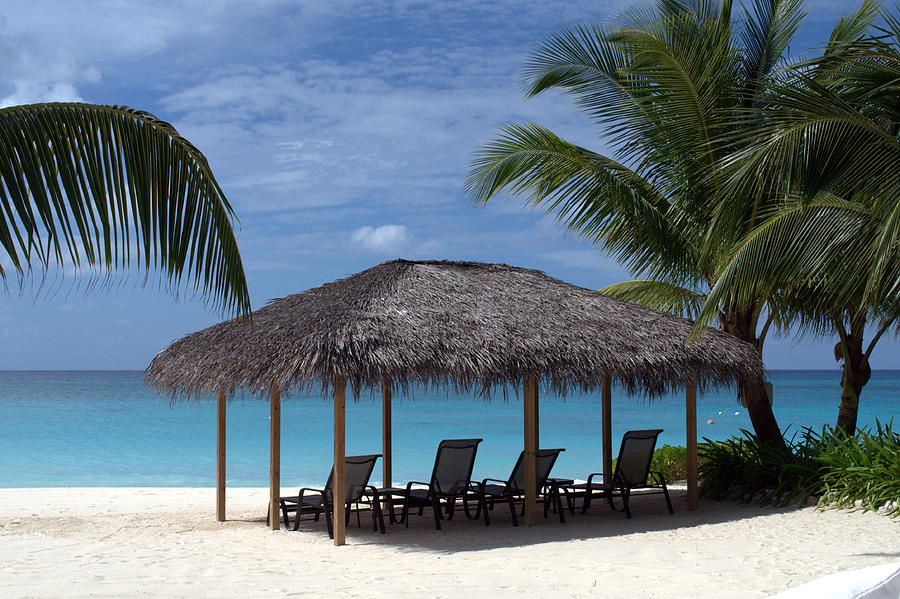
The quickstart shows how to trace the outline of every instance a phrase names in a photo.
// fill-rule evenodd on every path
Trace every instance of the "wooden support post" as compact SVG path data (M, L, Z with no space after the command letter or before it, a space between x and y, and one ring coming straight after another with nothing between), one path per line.
M334 545L339 546L345 544L346 481L345 462L345 394L346 381L341 378L335 381L334 394L334 476L333 480L334 510L333 525Z
M695 381L691 381L688 385L686 391L686 437L687 471L687 502L689 510L697 510L699 503L698 470L697 427L697 414L696 405L697 385Z
M271 530L280 530L280 431L281 427L280 388L278 384L273 383L270 392L270 494L269 517Z
M217 418L216 439L217 443L216 464L216 486L217 490L216 501L216 517L217 521L225 521L225 506L226 498L225 494L226 476L226 392L224 388L218 390L217 399Z
M386 381L382 383L382 450L383 474L382 487L392 487L392 428L391 403L392 397L390 384Z
M537 488L536 465L537 437L538 423L537 418L538 388L537 379L530 378L525 381L524 388L524 454L525 476L525 522L527 526L534 526L536 514Z
M611 410L611 376L607 375L602 378L601 387L602 400L601 411L602 443L602 468L605 475L603 482L607 484L611 484L612 468L612 443Z

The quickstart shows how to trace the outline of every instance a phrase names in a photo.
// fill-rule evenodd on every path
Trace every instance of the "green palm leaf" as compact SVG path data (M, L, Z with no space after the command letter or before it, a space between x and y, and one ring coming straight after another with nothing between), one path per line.
M711 290L706 304L700 312L695 327L697 333L716 316L717 307L726 301L743 302L760 294L787 293L786 301L803 307L793 309L801 324L813 321L826 322L848 306L860 311L883 312L896 303L898 297L893 285L880 285L873 294L874 301L864 301L864 291L870 284L871 268L883 227L882 219L867 203L846 200L840 197L824 193L810 201L794 196L777 209L741 243L736 246L733 256ZM892 259L884 264L891 277L897 277L897 252Z
M235 217L203 154L167 123L146 112L119 106L103 106L73 103L54 103L11 107L0 110L0 207L0 240L16 271L21 274L37 266L45 272L54 265L72 264L78 271L104 271L108 276L115 270L159 270L168 283L177 288L185 278L218 308L248 315L251 303L232 223ZM9 274L0 267L0 277Z
M663 281L647 280L632 280L612 284L599 290L601 294L640 304L691 319L697 316L706 299L704 295L693 290L679 285Z
M670 214L671 207L665 195L643 176L619 162L566 142L539 125L529 123L522 125L508 125L501 130L501 136L477 153L465 184L466 193L475 204L482 204L501 190L526 195L531 205L543 208L570 231L611 253L636 270L650 273L675 271L690 279L694 266L689 257L692 250L682 228L672 226Z

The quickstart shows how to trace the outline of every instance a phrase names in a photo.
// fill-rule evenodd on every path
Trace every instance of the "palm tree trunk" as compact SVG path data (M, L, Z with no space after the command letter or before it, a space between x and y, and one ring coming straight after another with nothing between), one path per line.
M859 399L862 389L871 376L871 369L863 349L863 337L865 326L865 318L851 318L849 334L840 328L841 341L835 346L835 359L842 360L841 401L836 426L837 432L849 435L855 434L858 414Z
M765 387L765 380L760 376L757 380L746 382L741 385L740 394L749 416L756 435L760 442L775 447L787 449L780 429L771 406Z
M764 377L760 376L757 380L746 381L741 384L739 391L739 395L747 410L757 438L762 443L782 449L787 450L781 431L776 419L766 390ZM754 311L751 307L742 309L735 308L719 314L720 324L724 330L742 340L752 344L760 351L758 340L756 334Z

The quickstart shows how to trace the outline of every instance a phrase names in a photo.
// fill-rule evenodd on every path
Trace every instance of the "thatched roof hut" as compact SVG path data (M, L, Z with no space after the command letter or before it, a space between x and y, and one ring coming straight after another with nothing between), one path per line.
M158 354L147 369L146 380L158 390L177 395L195 395L240 389L264 395L276 381L283 390L322 384L327 388L339 377L347 380L357 395L363 387L377 388L386 381L402 389L411 384L449 384L459 388L486 391L508 384L519 388L528 377L536 377L547 387L562 395L573 386L595 391L605 377L614 378L630 391L641 390L655 396L695 380L700 386L725 384L757 376L763 367L758 352L728 334L712 330L693 346L687 343L692 323L682 319L554 279L536 270L472 262L394 260L319 287L275 300L253 313L251 324L237 318L186 336Z
M318 288L275 300L253 313L252 323L234 319L186 336L158 354L147 369L146 380L157 389L175 396L217 394L217 519L225 520L225 408L227 395L238 389L261 395L268 393L270 401L270 526L279 528L280 460L280 393L320 385L334 394L334 543L344 544L345 389L347 381L357 396L363 388L382 388L384 487L391 487L391 394L394 387L406 392L414 384L443 385L486 392L509 385L524 391L525 522L534 523L536 499L535 457L539 442L538 394L540 385L562 394L574 387L602 391L602 440L604 472L611 472L611 382L614 378L629 391L642 390L653 396L678 387L686 388L686 407L689 510L697 507L696 388L759 378L763 368L755 348L719 331L710 331L696 344L688 344L691 322L553 279L538 271L502 265L466 262L393 260Z

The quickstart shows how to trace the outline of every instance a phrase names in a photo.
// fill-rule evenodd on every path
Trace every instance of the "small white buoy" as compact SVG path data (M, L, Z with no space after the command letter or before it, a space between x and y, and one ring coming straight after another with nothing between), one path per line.
M719 410L718 415L722 415L722 413L724 412L720 411Z
M736 416L737 416L741 413L737 411L733 414Z

